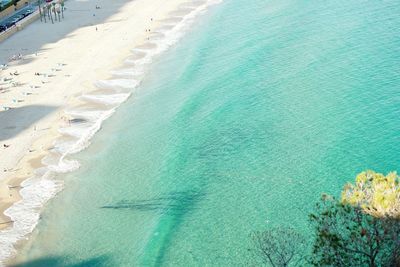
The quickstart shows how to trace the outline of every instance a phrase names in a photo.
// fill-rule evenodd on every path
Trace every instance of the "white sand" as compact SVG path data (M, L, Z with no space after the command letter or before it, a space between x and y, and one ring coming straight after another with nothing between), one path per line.
M150 50L154 46L146 42L157 27L163 25L161 21L174 22L182 19L173 17L185 15L189 10L176 11L181 4L189 2L184 0L94 0L68 0L66 6L65 19L54 24L37 21L0 44L0 64L6 63L12 55L23 54L23 60L10 62L8 69L0 71L0 213L21 199L18 193L21 182L32 175L33 170L41 166L41 160L52 146L55 139L61 136L58 129L67 123L64 109L81 104L77 97L98 90L92 85L97 81L109 78L114 69L128 68L122 64L128 57L135 58L131 51L135 46ZM0 219L0 229L13 226L8 217L4 215ZM3 78L12 78L16 85L15 87L10 86L10 81L2 82ZM201 1L189 1L195 6ZM36 76L36 72L47 75ZM156 37L162 36L162 34L152 34ZM17 71L19 75L9 75ZM96 4L102 9L95 9ZM153 32L145 31L153 28ZM6 111L3 107L11 107ZM135 57L141 57L139 52ZM4 144L10 147L5 148Z

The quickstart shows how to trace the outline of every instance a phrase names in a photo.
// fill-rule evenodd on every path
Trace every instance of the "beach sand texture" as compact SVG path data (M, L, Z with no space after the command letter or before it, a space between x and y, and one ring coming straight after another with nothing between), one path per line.
M3 251L0 255L0 262L15 253L10 246L15 245L17 241L33 230L39 218L39 211L44 203L62 188L62 183L51 179L48 171L59 173L70 171L79 167L79 163L65 156L77 152L88 146L90 137L101 128L101 122L112 114L117 106L128 98L138 84L147 64L151 61L150 52L155 51L159 53L175 42L184 25L181 21L192 20L193 11L203 12L206 1L162 0L138 0L134 1L120 0L109 1L105 0L91 1L68 0L66 4L65 18L60 22L48 23L37 21L0 44L0 63L9 65L0 72L0 245ZM170 34L170 39L161 45L159 41L166 37L166 33ZM22 199L29 197L32 202L28 208ZM22 55L21 59L10 61L14 55ZM18 233L12 232L18 227L25 230ZM21 213L25 208L29 216L24 217ZM41 179L48 174L48 179ZM37 197L33 193L37 189Z

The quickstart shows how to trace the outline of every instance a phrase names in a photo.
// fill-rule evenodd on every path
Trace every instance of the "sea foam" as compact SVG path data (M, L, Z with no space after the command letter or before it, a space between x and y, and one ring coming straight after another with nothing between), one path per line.
M202 13L210 6L222 2L222 0L211 0L207 1L197 1L189 2L176 12L149 36L149 41L138 47L132 49L132 54L125 61L126 69L111 71L116 79L96 81L95 86L101 90L106 90L110 92L106 94L87 94L80 96L80 100L104 106L104 109L95 110L78 108L70 108L65 110L65 114L71 118L68 125L59 129L60 134L64 137L54 141L54 145L49 154L42 159L43 167L36 169L33 175L22 183L20 193L22 200L14 204L4 212L14 222L12 227L0 231L0 266L4 265L5 260L14 256L16 252L14 246L16 242L23 239L33 231L40 219L40 213L45 203L55 196L63 187L63 182L54 177L59 173L65 173L73 171L79 168L79 162L69 157L74 154L79 152L88 147L91 139L96 132L100 130L103 121L110 117L115 111L118 106L128 99L131 93L140 83L140 79L155 56L166 50L173 45L181 38L197 16ZM136 79L125 79L134 75Z

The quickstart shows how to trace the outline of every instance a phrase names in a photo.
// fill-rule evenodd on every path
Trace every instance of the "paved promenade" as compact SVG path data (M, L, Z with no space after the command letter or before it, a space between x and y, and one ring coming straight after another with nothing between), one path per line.
M37 6L33 4L28 4L28 5L20 9L9 16L6 17L2 19L0 19L0 25L6 25L9 23L10 23L19 16L23 14L29 10L30 9L34 11L37 9Z

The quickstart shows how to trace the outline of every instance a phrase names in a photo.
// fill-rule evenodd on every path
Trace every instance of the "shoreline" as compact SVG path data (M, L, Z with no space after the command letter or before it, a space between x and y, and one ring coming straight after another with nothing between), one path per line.
M11 260L15 255L14 246L20 244L22 238L26 239L38 222L41 208L62 189L62 182L52 178L59 173L68 172L80 167L79 163L67 157L86 148L90 143L90 139L101 127L101 123L111 115L119 105L125 101L139 84L153 56L159 54L175 43L180 37L174 37L164 43L165 36L163 28L170 32L174 30L182 34L186 25L177 26L189 16L192 21L191 14L202 6L200 13L213 3L206 1L175 0L168 3L158 0L153 1L154 7L142 0L131 2L124 0L116 14L107 14L102 24L82 25L51 42L50 37L42 43L40 50L32 51L26 57L28 63L16 62L7 69L5 73L18 71L18 80L33 80L33 69L56 68L53 81L47 76L36 94L32 93L33 100L24 100L20 106L18 101L12 110L37 105L47 108L36 121L25 123L29 126L22 125L15 135L7 139L0 134L0 140L11 147L0 149L2 156L12 149L16 149L7 160L0 159L0 165L8 171L0 173L0 210L2 214L0 220L0 246L5 245L1 237L17 227L10 214L13 207L24 202L24 190L31 188L30 179L43 181L46 174L51 173L50 177L45 179L53 192L38 202L41 206L33 207L37 217L29 232L17 237L11 237L11 251L0 255L0 266L5 259ZM17 40L23 33L28 40L33 35L36 27L44 31L47 26L38 21L3 43L11 46L20 43L12 52L22 49L24 44ZM6 92L6 101L19 96L16 88L11 88L10 92ZM64 15L69 16L75 6L82 6L82 2L68 1L70 11ZM87 132L85 137L79 135L76 131L82 124ZM61 52L66 46L74 52L64 58ZM90 48L87 54L79 51L79 46L83 49ZM107 5L106 1L102 0L100 5ZM127 21L135 25L133 30ZM0 106L4 96L0 94ZM4 119L0 111L0 122ZM141 15L137 17L130 14L136 13ZM25 112L38 112L35 110L28 110ZM61 78L57 77L60 73L64 74ZM55 88L62 92L54 92ZM5 76L2 70L1 77ZM61 170L69 164L68 168Z

